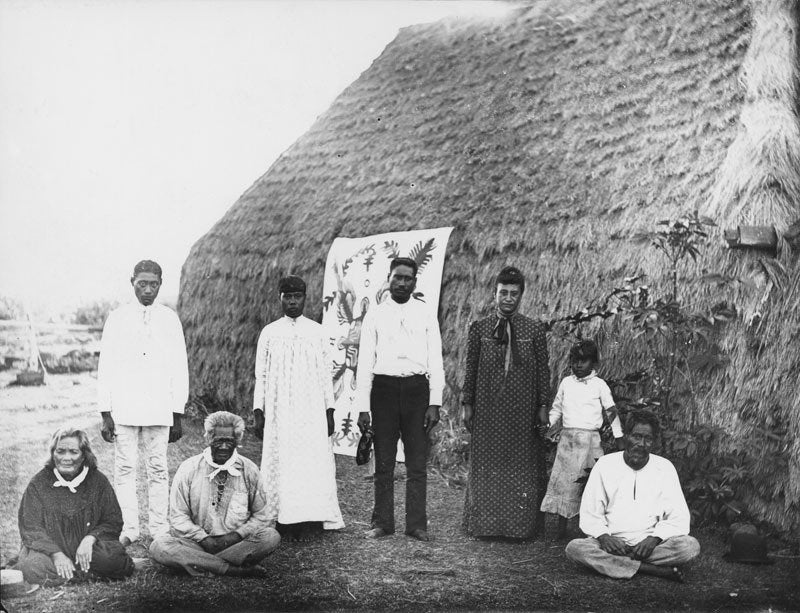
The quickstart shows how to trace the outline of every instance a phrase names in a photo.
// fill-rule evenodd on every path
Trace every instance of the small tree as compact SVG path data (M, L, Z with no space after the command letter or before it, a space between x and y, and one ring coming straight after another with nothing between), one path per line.
M84 304L77 308L72 318L72 323L91 326L99 327L103 326L110 311L117 306L117 302L106 300L96 300L96 301Z
M7 320L24 319L24 309L22 305L19 301L7 296L0 296L0 320Z

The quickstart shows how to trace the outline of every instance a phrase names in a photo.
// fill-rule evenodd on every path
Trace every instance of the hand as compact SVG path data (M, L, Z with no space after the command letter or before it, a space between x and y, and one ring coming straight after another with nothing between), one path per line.
M263 410L259 409L254 409L254 432L256 436L259 440L263 440L264 435L265 423L265 418Z
M182 429L181 414L173 413L173 424L169 432L168 443L176 442L182 438Z
M205 551L212 554L216 554L241 541L242 537L237 532L231 532L224 535L212 536L208 536L199 543Z
M371 418L369 412L360 412L357 422L357 426L362 434L370 427L371 423Z
M627 545L623 539L606 534L597 537L597 539L601 548L605 551L614 555L624 556L629 554L631 549L629 545Z
M429 434L432 429L437 425L440 419L439 412L439 405L430 405L425 413L423 425L425 430L426 434Z
M200 546L208 553L215 554L221 551L227 547L222 546L222 542L223 536L207 536L199 542Z
M101 435L104 441L110 443L114 442L115 436L115 424L110 412L102 412L102 416Z
M334 415L334 408L329 408L326 410L327 428L328 437L332 436L335 430Z
M463 404L464 415L463 418L464 424L468 432L472 433L473 427L473 421L474 417L473 410L473 406L470 404Z
M238 532L232 531L221 537L222 541L222 548L223 550L244 540Z
M73 563L64 553L59 551L51 555L51 558L55 566L58 576L66 580L71 580L74 574L75 568Z
M82 571L87 572L89 571L92 559L93 546L96 541L96 537L87 534L81 541L76 552L76 562Z
M545 437L549 440L555 443L559 441L562 429L559 421L555 422L557 423L551 425L547 431Z
M539 425L543 425L547 426L549 422L549 412L547 407L543 405L544 406L540 406L538 416Z
M643 561L648 559L657 545L663 541L658 537L652 536L648 536L633 547L630 553L630 557L635 560Z
M548 410L546 406L541 406L538 411L537 420L538 422L536 427L540 436L545 436L549 425L549 417Z

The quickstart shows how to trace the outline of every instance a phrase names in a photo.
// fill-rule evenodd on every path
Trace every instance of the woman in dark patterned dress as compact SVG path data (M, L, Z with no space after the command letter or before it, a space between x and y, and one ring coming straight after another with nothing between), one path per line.
M550 377L545 325L541 322L521 315L517 311L524 289L524 275L515 267L505 267L498 276L495 289L496 313L470 325L462 400L465 424L472 435L470 452L471 464L465 501L464 528L467 534L478 537L532 538L543 528L543 516L539 510L547 485L542 426L547 423Z
M16 569L21 570L26 581L33 584L55 584L92 577L119 579L132 575L134 568L133 562L118 539L123 525L121 511L112 487L106 477L97 470L97 462L84 431L71 428L64 428L54 432L49 447L50 456L43 469L34 476L24 492L18 515L19 527L22 545Z

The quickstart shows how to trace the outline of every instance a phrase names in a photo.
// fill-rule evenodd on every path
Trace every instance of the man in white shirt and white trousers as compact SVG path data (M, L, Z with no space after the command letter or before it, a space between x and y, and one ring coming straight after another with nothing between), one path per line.
M110 313L104 326L98 370L98 403L102 418L101 434L105 441L115 443L114 483L124 522L120 540L126 546L140 538L138 503L136 492L136 475L138 463L138 447L140 438L145 447L148 484L148 520L150 535L154 538L166 534L169 529L167 514L169 494L167 459L167 445L180 439L182 435L181 418L188 395L188 367L184 336L180 320L173 310L155 302L162 282L162 269L155 261L142 260L134 268L131 284L137 300L119 307Z
M389 287L391 298L367 311L361 331L357 378L356 401L359 411L358 426L362 432L372 424L374 432L375 470L374 508L368 538L381 538L394 533L394 470L398 438L402 438L407 471L406 488L406 534L418 540L428 541L426 505L428 434L438 422L444 384L441 338L436 314L429 311L425 304L412 297L416 285L417 263L411 258L394 258L390 264Z
M580 529L590 537L572 540L566 547L566 555L571 559L612 578L630 578L638 573L648 574L680 582L684 579L680 566L689 562L699 555L700 547L698 541L689 535L690 515L675 468L669 460L649 452L661 428L656 416L646 410L630 413L625 425L625 450L601 457L592 469L582 497L580 511Z

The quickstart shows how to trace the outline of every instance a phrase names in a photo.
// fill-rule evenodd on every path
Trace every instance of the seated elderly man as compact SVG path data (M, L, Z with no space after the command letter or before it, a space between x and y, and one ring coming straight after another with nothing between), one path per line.
M625 450L600 457L591 473L582 497L580 509L580 528L589 538L572 540L566 547L566 555L571 559L612 578L630 578L638 572L682 582L683 575L679 567L695 558L700 550L697 540L689 535L690 515L674 466L668 459L649 453L660 430L656 416L649 412L641 411L629 415L624 432Z
M209 414L205 421L205 438L209 445L203 452L184 461L175 473L170 494L170 534L156 538L149 549L153 559L167 566L183 569L192 575L215 574L237 576L262 576L265 570L256 565L279 545L280 537L274 527L275 501L270 504L260 473L252 461L238 454L236 449L243 437L244 423L241 417L225 411Z

